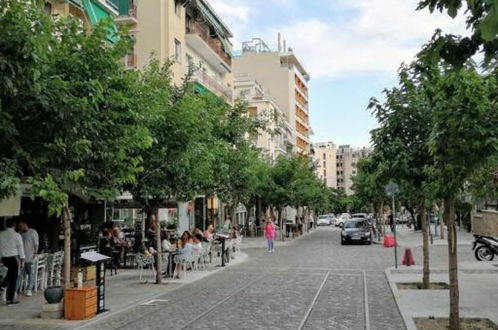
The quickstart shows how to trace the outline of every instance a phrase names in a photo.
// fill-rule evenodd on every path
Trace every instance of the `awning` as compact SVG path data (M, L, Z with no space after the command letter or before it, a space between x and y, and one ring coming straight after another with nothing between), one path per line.
M220 22L219 18L215 16L210 8L208 8L204 1L197 1L197 7L198 9L201 13L209 22L213 27L216 33L220 38L221 39L230 37L230 31Z
M92 24L95 25L102 20L108 17L111 17L111 14L102 7L97 1L93 0L82 0L86 11ZM116 26L113 21L111 29L107 35L107 39L112 43L117 42L118 38Z

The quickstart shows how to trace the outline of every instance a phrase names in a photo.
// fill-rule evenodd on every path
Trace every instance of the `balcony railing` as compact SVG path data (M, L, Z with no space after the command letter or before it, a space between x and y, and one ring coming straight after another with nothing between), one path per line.
M215 94L219 96L223 96L230 100L232 99L232 91L229 87L225 85L220 81L212 77L204 71L198 70L194 73L193 78L209 90Z
M212 38L206 30L202 28L202 26L197 22L190 22L186 27L186 34L196 34L220 57L221 57L224 62L230 67L232 66L232 60L231 55L227 54L223 49L220 41L216 38Z

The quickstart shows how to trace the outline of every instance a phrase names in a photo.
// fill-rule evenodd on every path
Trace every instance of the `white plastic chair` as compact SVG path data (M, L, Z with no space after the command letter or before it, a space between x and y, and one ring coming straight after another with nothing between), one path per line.
M240 253L241 249L240 250L240 246L242 242L243 236L241 235L237 237L234 242L234 247L235 253Z
M147 255L139 253L138 252L135 256L137 265L140 271L139 273L139 277L140 281L146 283L147 279L145 281L142 281L142 276L144 269L150 269L151 275L152 273L153 278L155 278L156 272L154 268L154 257L151 255Z
M187 277L187 271L189 267L192 269L196 266L194 266L196 258L196 257L193 252L185 252L187 253L180 254L175 256L174 260L177 266L181 266L183 270L184 275L184 279L188 278Z
M35 285L34 288L34 292L38 291L38 289L43 290L47 288L47 254L38 254L35 260L34 267L34 280Z
M47 281L47 285L50 286L57 286L61 285L61 277L63 266L63 251L60 251L53 254L49 255L48 262Z

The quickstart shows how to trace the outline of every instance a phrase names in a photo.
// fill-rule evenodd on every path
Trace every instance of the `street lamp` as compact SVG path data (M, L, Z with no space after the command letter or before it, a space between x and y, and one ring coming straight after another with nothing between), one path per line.
M386 195L392 198L392 211L393 223L394 245L394 250L395 268L397 269L398 264L397 259L397 239L396 230L395 209L395 197L399 192L399 186L392 182L387 185L386 185L385 189Z

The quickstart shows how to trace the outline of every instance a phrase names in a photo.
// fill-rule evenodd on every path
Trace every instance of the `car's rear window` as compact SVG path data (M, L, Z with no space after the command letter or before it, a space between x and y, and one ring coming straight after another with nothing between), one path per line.
M361 228L365 226L365 222L363 221L349 221L345 223L344 228Z

